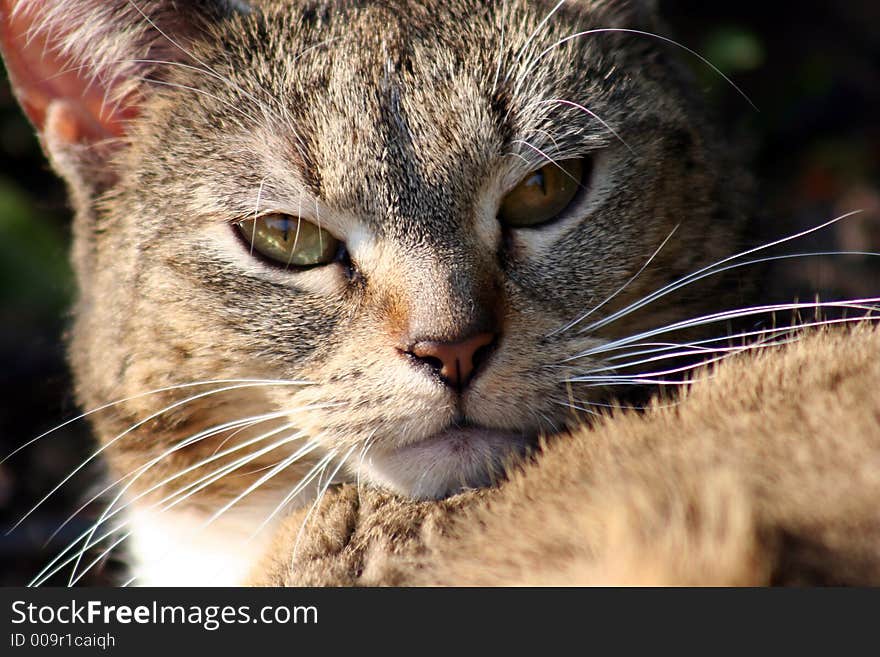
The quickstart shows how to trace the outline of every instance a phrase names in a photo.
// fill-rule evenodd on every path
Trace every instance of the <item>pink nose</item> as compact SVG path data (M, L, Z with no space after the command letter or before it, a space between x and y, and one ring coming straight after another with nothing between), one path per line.
M461 390L468 384L489 352L489 347L495 342L496 336L491 333L479 333L460 341L454 342L432 341L421 341L414 344L406 352L418 360L426 364L438 373L442 380L451 386Z

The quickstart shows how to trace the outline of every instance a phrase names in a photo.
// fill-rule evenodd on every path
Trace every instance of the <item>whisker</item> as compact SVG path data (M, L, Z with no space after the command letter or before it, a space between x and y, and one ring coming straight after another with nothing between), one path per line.
M601 320L581 329L581 332L593 331L603 327L647 305L668 294L708 276L715 275L739 267L748 266L762 262L791 257L806 257L807 254L795 254L791 256L775 256L767 260L760 259L743 263L737 263L728 267L722 267L735 260L807 235L822 229L842 220L862 212L862 210L856 210L845 214L820 225L787 237L767 243L725 258L717 262L702 268L664 286L652 293Z
M539 411L536 411L537 415L542 418L548 427L555 433L559 433L559 427L545 414Z
M228 386L191 396L183 400L174 403L158 411L139 421L103 445L89 456L82 462L28 511L7 531L7 535L14 530L42 504L89 463L114 444L136 429L170 411L193 401L207 397L222 392L258 386L264 384L241 384L232 386Z
M503 156L514 156L520 158L524 163L527 168L531 168L533 165L533 163L521 154L514 152L506 152Z
M861 310L869 312L875 312L880 310L875 304L880 303L880 297L838 301L807 303L807 302L766 305L730 310L711 314L678 322L619 339L603 345L588 349L573 357L563 362L601 353L611 347L635 343L642 339L677 331L729 320L784 311L831 308Z
M565 175L575 182L579 187L583 187L582 180L577 179L571 174L554 159L542 150L536 147L527 141L518 138L511 143L520 143L530 148L539 154L555 166Z
M502 67L505 41L505 19L507 0L502 0L501 11L501 23L500 42L498 52L498 58L497 65L490 93L490 96L494 96Z
M740 338L745 338L766 333L770 331L793 331L798 330L799 326L782 329L758 329L725 335L718 337L684 343L664 342L653 342L637 343L637 346L652 347L639 350L605 357L606 362L637 356L667 352L677 349L688 347L694 348L695 353L710 353L714 351L715 347L704 347L703 345L715 342L729 341ZM631 345L622 345L613 349L625 349Z
M590 372L612 371L644 363L634 362L613 367L599 368L588 371L587 375L579 375L566 380L567 382L578 383L590 382L601 383L605 385L659 383L653 378L696 370L727 359L733 354L777 347L799 341L802 338L798 334L802 328L833 325L845 323L858 323L866 320L862 317L820 321L793 327L789 329L776 329L771 332L779 335L774 335L766 341L762 341L737 347L714 349L713 353L720 354L715 357L678 367L665 370L616 376L589 376ZM644 361L661 360L689 355L686 351L677 354L667 355ZM669 384L667 380L662 384Z
M620 376L619 378L630 382L635 381L644 381L648 379L686 372L701 368L725 359L729 356L725 354L703 361L661 371L657 371ZM579 375L566 380L573 383L608 381L617 379L618 377L612 375L600 376ZM747 351L749 348L744 348L739 351Z
M813 252L772 256L727 265L702 274L689 280L680 279L683 281L680 285L676 285L656 298L648 300L648 296L644 298L645 303L636 302L635 307L621 315L623 317L630 313L634 312L664 296L705 278L723 273L731 270L754 265L783 260L810 257L835 256L880 256L880 253L847 251L831 251L827 252ZM582 330L584 331L593 330L604 327L602 320ZM614 321L621 318L617 317Z
M357 445L353 445L342 457L339 463L333 471L328 477L326 482L321 489L302 522L294 542L294 546L292 552L291 560L295 561L302 536L313 513L322 500L334 479L347 460L357 448ZM271 514L267 521L272 517Z
M590 407L594 407L611 410L647 411L649 407L644 405L639 405L625 404L620 402L612 403L580 400L584 404ZM551 398L551 401L559 405L577 410L583 411L601 418L603 413L578 406L574 400L570 399ZM651 408L671 408L680 404L679 400L664 404L652 404Z
M58 573L69 564L80 558L79 552L72 554L64 561L59 563L63 556L72 550L79 542L85 538L87 532L84 532L74 541L51 561L29 582L28 587L40 587L53 576ZM116 526L111 530L106 532L93 542L92 546L97 545L119 531L125 529L130 522L126 521ZM128 532L115 543L111 549L115 547L130 536L132 532ZM109 550L105 552L109 554Z
M191 465L137 495L115 510L112 510L116 504L137 481L144 474L172 453L208 436L199 436L184 440L137 469L135 475L117 494L105 508L98 520L92 525L91 534L107 519L123 511L139 500L165 485L209 463L234 452L267 439L293 427L292 423L275 429L227 450L223 454L215 455ZM170 499L208 479L207 481L173 503L169 508L178 504L237 468L293 440L301 438L304 434L295 434L266 447L251 453L193 482L164 499ZM276 413L279 418L288 413ZM91 538L87 538L83 552ZM217 435L213 431L208 435Z
M301 448L295 453L285 459L275 467L273 467L274 472L273 476L284 469L320 447L318 443L310 440ZM258 487L262 483L272 477L266 476L261 478L261 482L251 487L249 491L240 495L231 503L224 508L217 512L207 521L201 525L194 529L194 533L197 535L203 531L236 503ZM154 565L167 557L172 552L168 551L160 557L152 561ZM256 534L253 534L243 541L242 546L243 547L250 543ZM164 512L179 502L179 500L161 510Z
M54 561L37 575L31 581L27 586L30 588L37 588L42 586L50 579L57 574L74 561L79 558L79 553L71 555L65 560L51 569L51 565L57 562ZM129 538L133 532L127 532L107 548L101 552L93 563L97 562L109 555L117 546ZM92 544L89 549L98 545L103 541L109 538L119 531L125 528L128 523L123 524L104 534Z
M132 470L108 485L93 496L75 511L51 534L46 542L47 546L63 528L75 517L90 505L127 479L142 470L148 469L155 463L159 462L159 458ZM229 429L239 421L232 423L227 423L218 427L207 430L201 435L190 437L178 443L176 448L184 447L198 440L211 437ZM236 432L252 427L262 422L283 417L284 413L274 413L267 416L258 416L241 420L243 424ZM239 449L246 445L240 445L233 449ZM171 452L165 452L160 459ZM214 452L216 456L218 450Z
M73 541L49 564L47 568L69 551L86 536L91 537L99 526L108 519L120 513L140 499L180 477L228 455L264 440L293 426L289 424L265 433L193 464L147 489L113 511L115 505L140 476L170 454L201 439L238 425L243 421L233 421L203 431L179 442L155 458L121 478L110 487L114 486L134 474L134 478L121 490L105 509L101 516L91 527ZM269 446L251 453L206 475L169 495L150 507L150 509L173 500L164 510L174 507L230 472L287 443L305 436L299 433L276 442ZM333 406L334 404L303 406L293 410L289 409L265 415L262 419L275 419L286 416L292 412L321 407ZM86 538L83 551L89 549L90 538ZM191 491L182 497L178 497L187 490Z
M637 379L622 377L618 378L614 377L607 377L605 380L598 377L596 381L583 383L584 387L608 388L614 386L620 386L643 387L651 385L658 386L679 387L686 388L697 382L705 381L714 378L713 375L705 375L698 378L689 380L663 379Z
M547 130L540 128L536 128L531 130L528 134L537 133L542 135L546 139L539 143L543 146L547 141L552 142L554 148L556 152L560 152L562 150L557 139ZM516 143L515 141L512 143Z
M563 104L579 109L597 121L617 139L622 145L628 149L631 154L636 155L635 151L622 137L619 133L597 114L581 104L565 99L546 99L537 101L536 102L537 105L550 103Z
M602 372L617 371L632 368L651 363L698 355L707 355L732 354L752 350L759 347L777 346L779 343L767 343L763 342L753 344L728 347L684 349L680 351L668 353L651 357L587 370L584 374L594 374ZM689 345L683 345L685 348Z
M246 455L222 467L171 493L147 508L152 509L165 505L160 511L166 511L178 505L196 493L234 470L275 449L295 440L303 438L306 434L298 433L277 441L271 445ZM245 444L228 449L225 453L216 455L192 465L145 490L121 506L109 512L96 524L98 526L120 513L140 499L176 479L211 462L246 446ZM44 571L49 568L90 534L94 534L95 526L83 532L45 567ZM129 525L131 521L125 520L86 546L86 550L99 543L110 535ZM252 443L283 431L285 426L275 431L247 442ZM75 554L63 563L65 565L76 559ZM111 505L121 497L119 494ZM141 470L151 466L145 464ZM188 490L187 495L181 495Z
M288 504L311 483L314 479L320 475L338 453L336 449L331 449L312 467L294 488L290 490L282 500L269 514L261 523L251 535L248 540L249 541L259 534L268 523Z
M668 37L641 30L625 28L597 28L576 33L560 40L547 48L531 60L528 67L515 88L515 92L519 92L520 86L543 57L556 48L570 41L586 36L607 33L625 33L653 38L673 45L691 54L710 68L730 85L738 94L744 98L755 111L760 111L748 95L717 67L706 58L690 48Z
M770 345L777 346L788 342L778 342L779 338L797 334L806 329L845 323L856 323L870 320L870 317L860 316L859 317L841 318L795 324L789 327L773 329L759 329L740 332L710 339L685 343L655 343L661 346L655 349L648 349L605 357L606 361L635 357L667 351L667 354L648 359L621 364L617 364L591 370L586 373L594 373L600 371L621 369L657 360L675 358L685 356L714 353L724 350L733 352L748 347L763 345ZM753 337L766 335L759 342L725 348L721 347L707 347L701 346L709 343ZM686 348L690 350L676 353L668 353L673 350Z
M178 384L152 390L108 403L80 414L46 431L15 449L0 460L0 465L21 451L43 438L75 422L112 407L152 395L205 385L239 383L263 385L290 385L301 386L314 385L310 382L302 381L268 380L254 379L218 379L193 382L184 384ZM221 388L218 392L226 390Z
M669 241L681 225L677 224L659 246L637 272L619 288L602 302L594 307L590 310L565 326L550 333L545 337L551 337L559 333L569 330L587 318L592 314L614 299L621 293L635 280L641 275Z
M577 410L597 417L601 417L600 413L592 409L581 406L576 403L568 401L569 400L563 401L554 398L550 400L555 404L571 410ZM588 402L589 406L593 404L592 402Z
M515 66L519 64L524 54L534 39L557 11L567 0L560 0L556 4L540 22L533 32L532 32L518 52L513 64ZM510 74L509 71L505 78L505 83L509 78Z
M305 432L297 432L264 447L249 453L194 481L172 493L157 504L163 503L189 490L187 495L174 501L171 507L176 505L238 468L288 443L306 437ZM190 465L152 486L127 502L112 513L109 517L118 513L145 496L179 478L233 453L251 446L294 427L296 423L289 423L241 443ZM137 472L136 479L163 459L175 451L190 444L193 440L189 439L176 445L132 473ZM133 479L116 499L118 499L134 483ZM278 415L286 415L291 411L286 411ZM304 407L300 410L314 407Z
M304 455L309 453L321 446L318 443L310 440L305 446L289 457L283 460L277 465L225 505L216 512L204 523L203 527L207 527L236 504L287 467L297 461Z
M105 508L100 517L94 522L81 550L81 555L88 549L91 538L96 530L109 518L122 512L139 500L168 483L221 457L217 456L202 460L175 474L136 496L114 510L114 507L130 488L136 483L138 479L168 455L185 445L178 445L164 454L141 467L135 476L118 493ZM167 501L194 487L188 494L176 500L164 510L175 506L242 465L249 463L260 456L302 436L298 433L274 443L268 447L253 452L205 476L174 492L162 501ZM250 442L258 442L290 428L291 424L266 433ZM247 445L240 445L227 451L231 453ZM74 565L73 572L75 573L78 563Z
M118 539L96 557L88 564L84 568L78 576L69 580L68 587L73 587L95 566L107 557L115 548L129 537L130 533L129 532ZM75 564L73 572L75 574L77 566Z
M363 469L363 465L369 450L378 440L378 436L376 436L377 429L370 434L364 442L364 447L360 455L358 462L358 466L356 469L356 489L358 493L360 497L361 483L361 474Z

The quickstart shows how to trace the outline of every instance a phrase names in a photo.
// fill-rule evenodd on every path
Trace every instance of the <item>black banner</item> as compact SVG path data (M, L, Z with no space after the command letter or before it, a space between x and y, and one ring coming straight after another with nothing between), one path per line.
M0 588L4 634L0 640L0 655L39 654L179 654L189 647L209 655L296 654L308 646L333 655L368 648L418 653L442 649L470 655L478 642L490 642L494 654L506 644L521 650L530 645L541 652L553 645L577 646L585 651L612 646L617 649L697 646L714 651L719 647L753 650L769 641L783 640L788 649L800 644L839 651L843 646L859 646L860 636L873 637L880 592L848 589L781 590L453 589L44 589Z

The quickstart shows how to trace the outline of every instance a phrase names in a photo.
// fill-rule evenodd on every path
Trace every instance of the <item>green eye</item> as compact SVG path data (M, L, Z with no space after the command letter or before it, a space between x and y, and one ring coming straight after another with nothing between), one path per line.
M315 224L298 217L281 214L271 214L259 218L242 221L238 225L238 229L254 251L285 266L308 267L327 264L336 258L340 244L338 240Z
M588 168L585 159L581 158L549 164L531 173L502 199L497 218L503 223L512 227L535 227L549 222L554 219L570 205L580 188Z

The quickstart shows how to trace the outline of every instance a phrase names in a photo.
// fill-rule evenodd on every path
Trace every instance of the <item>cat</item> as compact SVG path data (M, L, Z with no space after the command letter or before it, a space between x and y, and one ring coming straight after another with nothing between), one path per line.
M137 582L144 584L234 584L244 581L280 517L293 507L309 507L332 482L356 481L420 501L491 485L543 436L573 428L621 386L647 383L676 349L640 361L633 349L656 328L659 340L684 340L703 314L710 330L736 315L711 315L739 293L718 276L740 242L749 216L750 179L712 121L686 70L669 54L649 0L326 2L200 0L183 6L170 0L3 0L0 41L13 86L55 170L65 179L75 211L73 257L79 289L69 353L79 401L86 409L111 470L110 504L93 529L49 567L78 569L80 546L116 544L130 536Z

